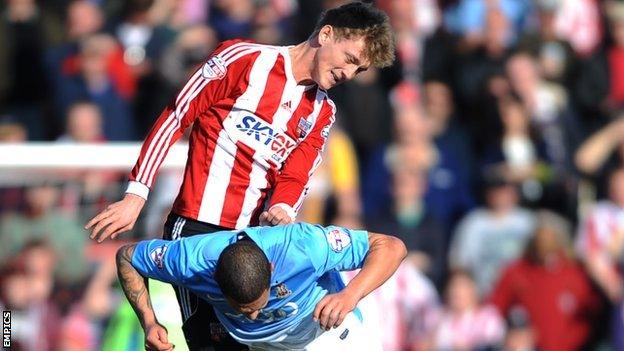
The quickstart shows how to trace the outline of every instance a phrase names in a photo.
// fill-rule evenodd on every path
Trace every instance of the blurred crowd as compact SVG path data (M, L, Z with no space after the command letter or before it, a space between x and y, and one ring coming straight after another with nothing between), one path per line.
M391 280L362 302L372 329L384 342L385 350L624 350L624 0L381 0L373 2L389 14L397 38L398 60L391 68L368 70L329 92L338 107L337 122L328 140L324 161L311 181L311 190L297 219L317 223L336 224L396 235L403 239L411 253ZM0 7L0 143L44 142L95 143L141 141L163 107L221 40L244 36L266 44L291 45L307 39L320 12L346 2L338 0L6 0ZM126 240L161 236L161 227L181 181L180 171L162 172L135 232L99 246L89 241L83 223L123 193L126 172L61 170L63 176L31 184L0 186L0 307L13 311L14 350L141 350L140 327L116 282L113 252Z

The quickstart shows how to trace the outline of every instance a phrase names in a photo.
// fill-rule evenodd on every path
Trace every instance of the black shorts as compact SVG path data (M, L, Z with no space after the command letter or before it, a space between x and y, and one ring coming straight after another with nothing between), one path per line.
M211 305L185 288L173 285L182 315L183 324L182 328L188 346L191 351L231 351L248 350L248 346L237 343L218 320ZM199 234L210 233L230 229L207 223L201 222L186 218L170 213L165 224L163 239L168 240L174 240Z

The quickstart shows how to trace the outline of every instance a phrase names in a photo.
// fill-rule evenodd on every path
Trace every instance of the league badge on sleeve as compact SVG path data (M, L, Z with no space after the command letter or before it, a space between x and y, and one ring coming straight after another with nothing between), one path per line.
M165 254L167 250L167 246L165 245L160 246L154 249L150 252L150 257L155 264L159 269L163 269L164 265L164 254Z
M218 56L214 56L208 60L206 64L202 67L202 76L205 78L210 80L215 79L220 79L224 77L227 71L227 68L224 61Z
M332 250L336 252L340 252L351 244L351 239L349 234L345 231L341 229L333 229L326 233L327 240Z

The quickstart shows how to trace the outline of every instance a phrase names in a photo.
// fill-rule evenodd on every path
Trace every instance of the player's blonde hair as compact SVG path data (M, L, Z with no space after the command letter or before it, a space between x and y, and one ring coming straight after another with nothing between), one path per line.
M370 62L372 66L379 67L386 67L391 65L395 58L395 39L390 25L388 16L382 11L376 8L371 5L360 2L353 2L339 7L328 10L323 13L317 24L312 36L318 35L322 27L326 25L332 26L337 40L363 37L365 44L364 55Z

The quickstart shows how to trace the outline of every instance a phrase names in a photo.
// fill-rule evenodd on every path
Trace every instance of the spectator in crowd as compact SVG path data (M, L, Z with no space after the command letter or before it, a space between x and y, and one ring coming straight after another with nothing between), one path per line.
M537 59L540 71L544 79L561 85L569 90L573 83L573 74L578 60L569 42L559 37L557 34L555 26L555 18L556 12L559 2L551 0L540 0L535 2L537 13L537 20L536 27L531 29L522 36L517 48L522 52L527 52Z
M624 278L622 271L624 264L624 168L617 168L609 176L609 199L600 202L593 208L579 227L576 245L580 257L583 261L591 277L608 299L611 306L612 320L611 333L616 349L624 347L622 336L624 332L624 324L622 318L622 312L624 308Z
M367 317L364 322L368 332L375 333L375 340L382 340L383 351L398 351L409 350L418 351L431 349L430 337L438 322L441 307L437 291L430 280L425 277L410 261L404 261L393 275L379 288L360 301L358 307ZM343 272L347 282L356 275L357 271Z
M87 240L80 225L73 219L59 213L56 207L59 191L54 185L46 183L28 188L25 195L27 209L21 213L8 213L0 221L0 260L5 261L13 254L20 251L31 240L43 240L48 242L58 255L57 278L66 284L75 284L80 283L88 272L84 250Z
M392 175L391 179L393 204L389 206L379 215L372 218L367 218L366 227L376 231L392 233L398 237L405 243L409 253L407 259L421 272L427 275L438 287L442 285L446 268L446 260L445 251L446 245L444 227L429 211L425 205L424 196L427 186L427 173L406 166L402 158L397 158L392 166Z
M212 28L204 25L195 25L182 30L173 43L166 48L160 60L159 67L159 71L162 75L165 81L167 88L172 91L180 87L203 62L208 55L213 51L217 43L216 33Z
M472 350L492 348L502 345L505 333L505 326L504 321L494 307L481 304L477 286L470 273L458 270L453 273L449 277L444 308L432 338L433 349L437 350L450 351Z
M575 115L570 110L567 93L563 87L555 83L544 80L540 73L538 63L533 57L525 53L519 53L511 56L507 64L507 72L512 87L519 96L530 118L530 122L535 128L544 144L544 153L554 168L558 175L565 175L572 172L572 152L575 148L580 138L580 127Z
M69 3L66 9L65 40L63 43L52 46L47 52L45 56L45 65L46 69L44 77L49 80L53 98L55 102L55 118L54 118L56 133L63 128L64 124L63 116L65 111L63 110L66 106L58 105L58 103L63 97L65 80L74 75L79 71L80 42L89 36L98 32L104 27L104 15L99 7L96 3L85 0L77 0Z
M52 303L51 296L53 276L50 267L54 267L54 263L56 255L48 245L40 241L28 242L14 257L2 259L4 263L0 271L2 278L0 282L0 305L3 311L11 311L11 327L12 349L52 351L56 349L59 338L61 316L58 307Z
M107 140L113 141L132 140L136 138L134 121L130 104L124 94L130 94L133 88L122 82L127 72L123 63L119 61L120 48L111 36L99 34L84 39L80 49L79 68L75 73L64 79L59 88L60 89L57 103L60 108L60 112L65 113L72 104L78 101L89 100L95 103L101 110L103 117L103 123L104 135Z
M6 6L0 12L0 41L2 45L0 52L0 103L0 113L6 112L15 116L21 124L27 128L29 139L42 141L49 138L48 132L52 127L45 116L43 107L49 82L44 72L44 53L47 46L59 40L58 21L56 17L43 10L36 0L12 0L6 2Z
M465 111L467 120L478 120L482 111L485 107L480 102L487 82L490 77L503 71L510 49L508 44L510 25L507 17L498 9L492 8L487 11L486 20L482 39L476 40L476 45L470 44L458 47L456 60L459 64L454 67L454 75L453 79L459 111Z
M497 100L502 128L501 134L494 139L485 150L482 161L483 165L482 173L495 172L501 174L509 182L517 185L521 191L521 198L530 203L538 203L544 198L544 184L550 181L549 174L550 167L541 136L532 128L529 115L521 101L512 95Z
M570 237L571 226L566 220L551 212L543 210L537 213L535 230L521 258L507 267L502 274L491 295L491 300L503 315L508 314L513 305L520 305L525 309L536 332L536 341L540 350L578 350L586 348L591 336L592 324L600 310L599 298L582 268L573 258Z
M449 257L451 269L461 268L466 270L472 274L481 294L488 294L491 288L505 265L519 257L534 228L534 218L531 212L519 206L517 189L514 184L508 182L505 178L495 174L491 174L485 178L484 190L486 206L472 210L461 220L457 226L454 238L452 239Z
M364 210L364 214L368 217L379 215L392 204L390 181L393 164L402 162L406 167L420 171L429 169L435 161L435 153L431 139L430 125L424 117L421 109L417 102L414 91L406 85L404 85L395 91L395 102L393 123L394 137L392 141L376 148L374 152L368 155L367 161L363 167L362 193ZM403 87L407 87L409 93L404 94Z
M136 126L140 127L136 135L142 135L146 134L154 116L158 114L162 106L168 102L169 95L165 95L166 91L162 91L163 81L156 70L159 60L166 48L174 39L177 28L172 27L174 19L173 8L171 18L163 18L161 23L157 22L151 11L154 0L128 0L123 2L120 16L122 20L114 27L114 34L121 47L123 65L118 65L128 69L121 78L129 84L137 84L134 88L121 96L126 97L131 97L133 102L132 116Z
M445 232L450 232L450 230L463 215L474 206L474 200L472 194L472 180L474 164L474 159L470 137L458 123L455 114L452 92L447 84L437 81L431 81L424 84L423 89L423 105L424 115L430 126L437 158L428 173L428 189L425 196L425 201L430 211L446 225Z
M105 141L102 128L102 118L100 110L98 106L89 102L77 102L69 107L67 116L66 129L66 133L59 137L58 141L65 142L92 143L102 142Z
M114 170L99 169L90 171L65 171L63 175L67 182L63 188L65 212L76 214L83 220L91 217L111 200L110 196L116 196L119 191L117 182L121 179L120 173ZM99 108L96 104L85 101L80 101L71 105L68 110L66 132L56 141L64 143L102 143L106 141L104 136L101 113Z

